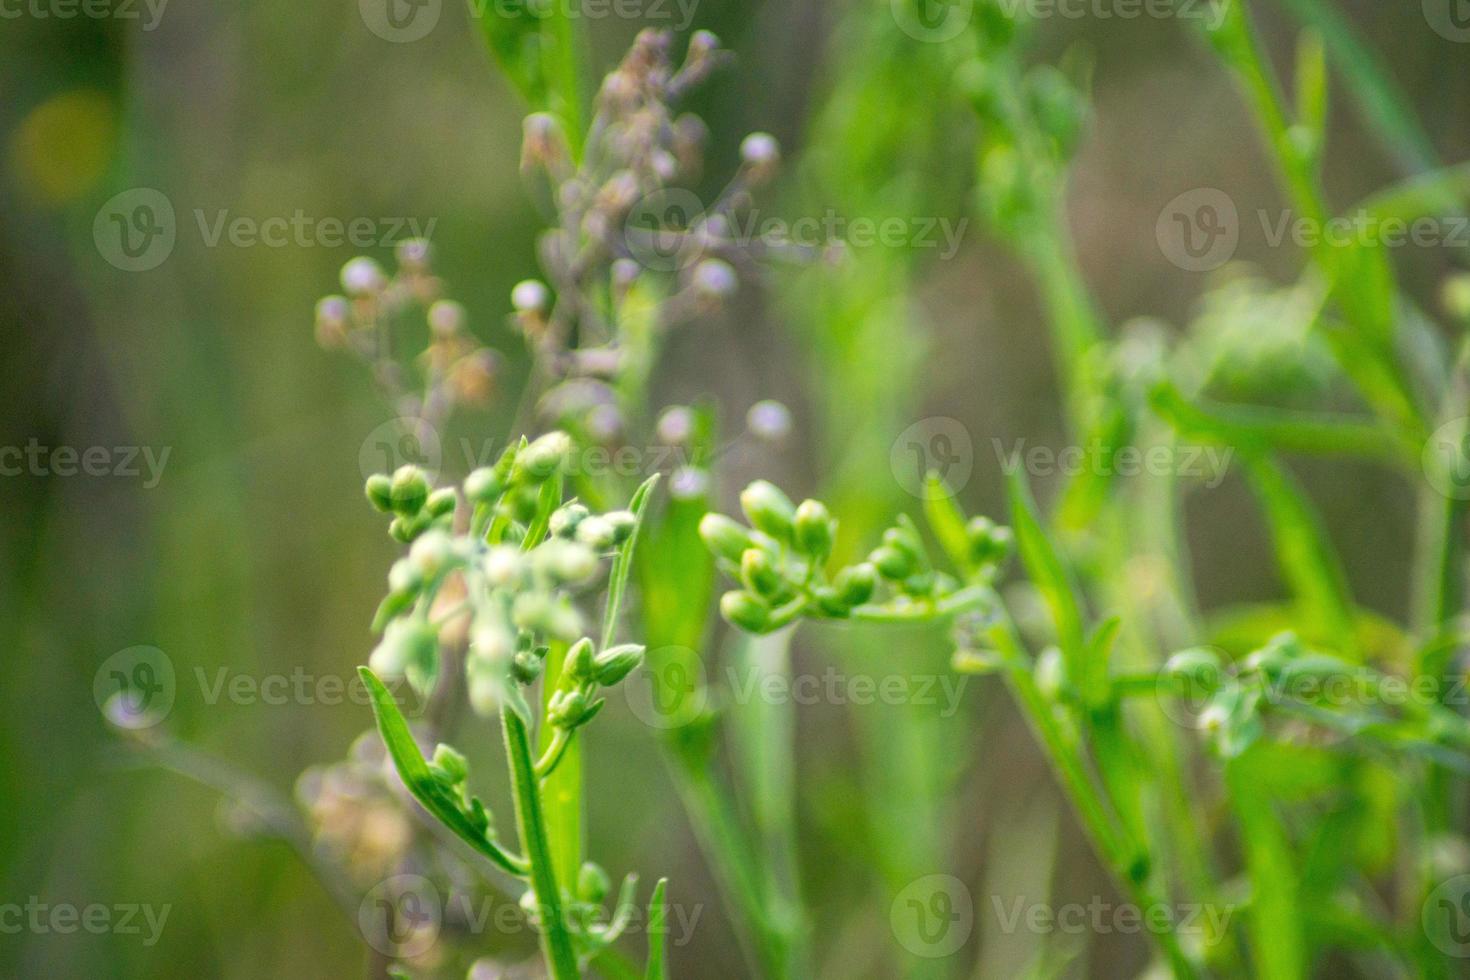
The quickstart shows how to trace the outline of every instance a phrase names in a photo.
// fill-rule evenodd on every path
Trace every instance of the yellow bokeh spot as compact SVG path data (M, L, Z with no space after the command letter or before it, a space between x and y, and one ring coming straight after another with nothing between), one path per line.
M87 195L102 177L112 158L117 134L117 122L113 102L100 91L77 89L54 96L33 109L15 131L9 150L15 173L23 191L50 204L64 204Z

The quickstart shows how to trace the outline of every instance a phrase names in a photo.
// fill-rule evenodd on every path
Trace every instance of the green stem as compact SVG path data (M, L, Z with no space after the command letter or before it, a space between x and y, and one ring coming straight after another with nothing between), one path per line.
M577 980L579 970L564 912L534 768L529 735L525 723L516 712L507 708L501 714L506 751L512 777L513 797L522 845L530 865L530 878L540 918L540 944L551 977L555 980Z
M537 748L541 754L534 766L545 810L546 825L551 838L558 871L557 880L564 890L573 891L582 862L584 837L583 822L585 808L580 742L574 733L545 723L538 733ZM553 642L547 652L543 686L543 710L558 686L554 679L560 678L568 646L562 642Z

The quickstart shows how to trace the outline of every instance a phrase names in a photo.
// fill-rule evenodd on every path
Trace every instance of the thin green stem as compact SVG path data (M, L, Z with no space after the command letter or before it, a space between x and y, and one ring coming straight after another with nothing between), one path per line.
M542 803L534 768L529 735L525 723L516 712L508 708L501 711L503 735L512 779L513 796L521 842L529 863L530 881L535 896L540 922L540 944L552 980L575 980L580 974L565 915L549 839L542 811Z

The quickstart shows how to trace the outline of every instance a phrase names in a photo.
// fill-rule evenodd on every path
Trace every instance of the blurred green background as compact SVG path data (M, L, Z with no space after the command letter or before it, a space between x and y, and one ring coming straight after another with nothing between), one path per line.
M0 29L0 447L142 447L165 462L154 486L146 473L0 477L0 623L9 646L0 697L0 902L169 906L157 943L121 933L0 932L0 977L360 976L366 957L360 935L289 847L235 834L216 793L168 772L127 767L93 697L93 677L111 654L143 643L165 651L178 677L168 730L285 794L305 767L338 760L371 720L363 705L209 697L198 676L349 678L372 646L368 623L396 549L362 499L359 455L375 427L392 416L355 365L314 345L310 310L357 248L209 242L219 217L367 220L388 233L402 219L431 225L439 273L469 310L473 332L508 354L498 405L452 431L479 441L505 429L524 365L506 321L510 285L536 272L533 243L542 222L517 171L522 107L489 61L465 5L446 0L435 29L412 43L390 43L369 30L355 3L172 3L156 14L56 17L57 5L7 7ZM1070 206L1082 267L1111 323L1145 315L1185 321L1208 278L1173 267L1155 243L1155 220L1166 203L1191 187L1220 187L1251 208L1282 205L1230 80L1177 21L1081 18L1044 23L1040 58L1085 49L1094 60L1095 115L1076 167ZM958 254L921 259L918 301L933 331L910 421L941 415L963 420L974 441L974 469L961 497L968 511L999 513L1002 479L991 439L1060 446L1064 431L1039 309L1021 269L972 216ZM673 950L676 976L744 976L731 932L646 728L620 703L589 741L592 850L612 869L670 875L674 901L704 909L692 941ZM698 1L690 26L714 30L739 57L692 101L711 128L710 171L727 172L746 131L769 130L799 159L807 124L828 95L842 3ZM753 475L778 475L797 494L822 485L810 420L822 392L778 303L747 289L738 307L675 337L653 388L661 404L712 394L732 420L762 397L789 403L798 424L787 442L739 454L721 481L725 499ZM951 827L911 827L945 841L949 874L1022 888L1051 859L1055 791L1022 726L986 682L972 679L954 733L975 759L956 777ZM829 977L885 976L887 912L854 857L862 803L847 713L823 705L801 711L802 848ZM1470 48L1428 31L1418 4L1357 0L1339 5L1380 52L1448 161L1470 158ZM1340 465L1306 470L1364 606L1403 615L1411 496L1392 478ZM1278 596L1282 589L1247 493L1231 481L1191 509L1195 572L1206 606ZM176 213L176 242L165 260L144 272L120 270L98 246L93 225L104 202L136 187L161 191ZM1325 176L1330 196L1344 206L1398 175L1339 97ZM1063 815L1056 892L1081 901L1110 887ZM608 68L640 26L684 26L676 4L661 19L588 21L595 64ZM1406 284L1428 307L1454 253L1425 248L1396 256ZM949 220L969 217L970 162L958 138L946 171L891 175L955 188ZM1246 221L1239 256L1284 281L1302 262ZM1095 975L1144 962L1137 936L1099 937ZM1291 36L1273 4L1261 4L1263 26L1282 60ZM989 936L983 923L971 945L1001 964L1016 937ZM872 460L873 479L895 492L887 458ZM803 648L798 662L819 673L828 654Z

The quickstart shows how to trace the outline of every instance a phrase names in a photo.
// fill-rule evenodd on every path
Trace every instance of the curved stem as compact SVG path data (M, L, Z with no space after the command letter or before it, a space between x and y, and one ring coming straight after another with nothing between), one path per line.
M513 796L522 846L530 865L530 880L535 895L540 922L540 942L552 980L575 980L579 975L576 958L563 909L545 826L528 733L525 723L513 710L505 709L501 713L506 751L512 777Z

